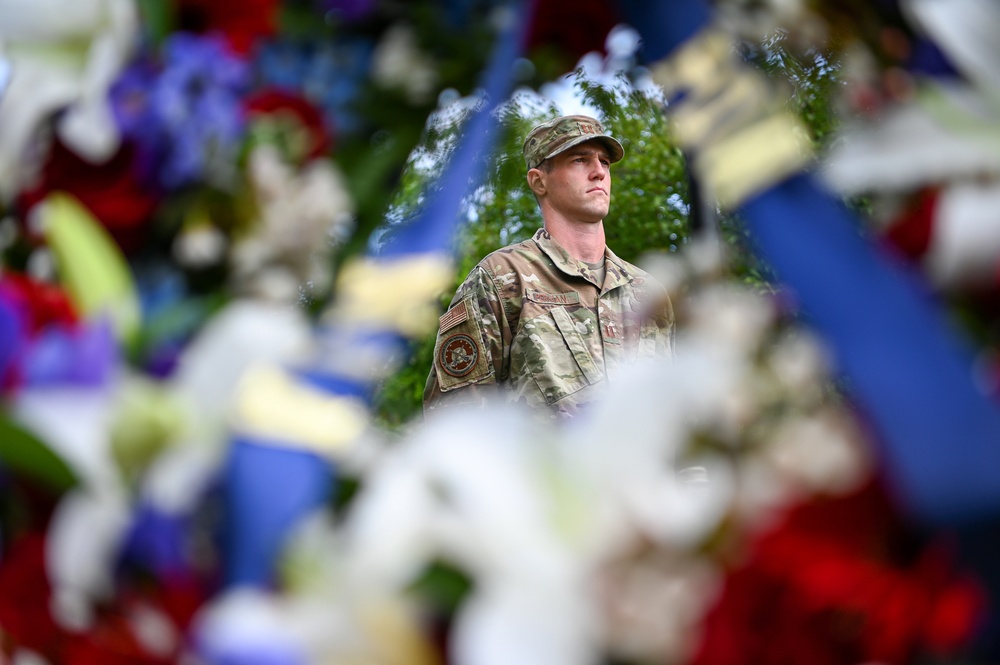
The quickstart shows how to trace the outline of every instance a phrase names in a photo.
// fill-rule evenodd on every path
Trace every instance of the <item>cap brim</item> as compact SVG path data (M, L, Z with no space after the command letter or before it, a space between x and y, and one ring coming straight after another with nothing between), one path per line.
M609 152L609 157L610 163L615 163L621 160L624 156L624 149L621 143L613 137L606 135L584 135L572 139L547 156L546 159L553 157L577 145L591 141L600 141L606 146Z

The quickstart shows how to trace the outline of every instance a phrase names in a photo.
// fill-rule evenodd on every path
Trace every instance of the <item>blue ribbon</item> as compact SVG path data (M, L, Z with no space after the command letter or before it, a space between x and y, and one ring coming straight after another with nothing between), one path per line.
M917 276L896 265L858 234L859 223L807 175L800 175L756 196L741 208L760 254L773 266L780 279L796 293L804 313L829 343L858 400L878 429L885 470L915 515L932 523L958 524L1000 512L1000 486L995 477L1000 465L1000 408L976 388L972 367L972 351L949 326ZM655 3L628 0L625 4L631 20L644 39L646 59L662 59L710 22L711 14L707 4L690 0L673 0Z
M236 438L231 446L225 471L224 500L228 506L225 539L226 562L225 581L228 585L266 586L272 583L273 564L285 542L288 531L303 517L322 506L330 497L335 484L333 468L314 452L290 448L274 442Z
M193 564L190 560L191 543L190 538L192 517L188 514L170 513L144 500L135 510L132 523L122 547L120 556L123 561L135 562L156 574L158 578L169 580L174 577L188 574L192 570Z
M486 101L474 114L463 129L463 137L420 215L415 221L398 230L377 253L383 258L446 251L450 248L458 221L462 201L473 185L481 180L487 157L492 153L499 127L493 114L499 104L508 97L511 86L513 65L523 49L527 34L528 22L518 17L524 17L520 9L524 3L519 0L508 3L510 22L502 28L481 85Z
M940 309L917 276L894 264L858 232L856 220L808 177L803 174L747 202L742 211L761 253L799 297L805 314L830 344L853 391L879 430L888 473L918 515L933 522L960 523L1000 511L1000 485L995 477L1000 465L1000 409L977 388L973 378L973 352L946 323Z
M290 529L300 518L326 503L334 486L333 470L328 461L314 454L271 442L242 438L233 442L224 481L228 511L226 558L227 583L260 586L270 584L275 559ZM483 157L491 151L497 134L492 112L510 93L513 65L522 48L526 31L522 13L516 11L521 2L510 2L510 21L498 35L492 59L483 82L487 103L477 111L463 130L463 137L428 204L418 218L394 234L374 258L397 258L449 251L464 197L482 173ZM300 379L335 395L371 398L371 386L357 379L320 368L301 372ZM359 333L351 321L334 322L331 334L382 346L387 355L405 348L406 341L400 334L389 331L366 330ZM350 349L338 349L342 353L350 353Z
M642 38L639 55L645 62L652 63L665 58L672 50L692 37L707 25L711 19L711 11L708 5L698 1L664 0L620 0L622 11L627 21L638 30Z

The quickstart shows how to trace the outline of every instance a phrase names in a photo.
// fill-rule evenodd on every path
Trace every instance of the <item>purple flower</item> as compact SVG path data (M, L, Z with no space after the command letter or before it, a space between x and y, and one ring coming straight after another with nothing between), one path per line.
M122 74L112 93L115 114L124 135L138 144L145 164L155 164L157 179L166 188L176 188L198 180L225 178L225 171L234 161L244 130L243 97L249 87L250 71L246 62L230 50L222 39L212 36L199 36L187 33L174 33L164 44L161 63L158 67L147 61L136 62Z
M331 19L338 19L348 22L355 22L363 20L369 17L374 11L377 4L376 0L321 0L321 6Z
M6 297L2 289L0 289L0 380L6 379L11 368L15 366L19 354L27 342L27 336L26 327L23 315L19 313L15 304Z
M22 367L25 384L33 386L56 384L67 384L100 386L110 379L120 360L119 351L110 322L105 319L71 330L56 326L51 326L42 331L31 343L25 354Z

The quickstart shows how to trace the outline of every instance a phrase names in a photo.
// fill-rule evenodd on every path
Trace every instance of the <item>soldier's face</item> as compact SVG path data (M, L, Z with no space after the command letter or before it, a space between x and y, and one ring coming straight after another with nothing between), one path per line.
M609 154L599 141L589 141L574 147L551 158L553 162L552 171L545 174L545 180L548 202L553 209L571 220L586 223L599 223L606 217L610 209L611 179Z

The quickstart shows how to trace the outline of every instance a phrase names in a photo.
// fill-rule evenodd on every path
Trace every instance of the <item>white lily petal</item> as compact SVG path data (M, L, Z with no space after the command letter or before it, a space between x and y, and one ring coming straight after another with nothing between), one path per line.
M95 488L119 488L122 482L111 454L109 440L114 404L108 390L66 387L24 389L16 395L12 403L12 414L15 420L33 432L64 460L87 486Z
M245 659L256 661L291 663L308 663L305 646L291 624L291 619L286 606L277 598L264 592L247 588L238 588L228 591L214 600L195 616L193 633L200 655L210 662L226 661L239 662Z
M375 589L398 588L412 580L435 554L429 531L433 500L426 483L405 461L397 458L384 463L376 474L368 479L361 495L356 498L345 528L345 534L348 541L350 576Z
M913 103L890 109L878 123L846 128L834 144L822 167L822 177L836 191L846 194L876 190L891 192L911 189L925 184L990 173L1000 172L1000 126L991 121L996 112L984 104L971 89L937 87L937 110L932 111L919 104ZM968 120L975 117L983 118L978 126L972 126ZM943 122L950 113L951 119Z
M12 70L10 88L0 100L0 195L8 199L34 174L25 161L38 129L56 110L66 110L57 127L64 141L86 158L97 161L107 158L118 145L119 136L107 103L107 92L127 60L138 36L138 14L133 0L41 0L35 3L24 0L3 0L0 4L0 42L7 54Z
M78 85L71 73L65 75L29 61L20 61L12 56L11 63L12 72L9 87L0 102L0 196L7 200L16 193L25 180L25 171L32 171L39 166L28 161L28 147L33 138L39 121L72 101L77 93Z
M644 478L635 478L623 491L624 499L631 509L631 514L647 534L663 544L683 548L695 547L715 528L727 513L734 496L734 482L731 467L722 460L701 460L699 464L707 470L708 482L692 484L682 483L674 472L650 473Z
M50 42L74 40L87 36L98 30L106 20L106 13L109 6L106 0L3 0L0 4L0 38L7 40L18 40L26 42Z
M122 540L129 523L130 505L122 492L104 490L96 491L76 489L64 496L55 510L47 533L46 552L46 565L53 588L53 610L58 619L70 628L79 629L86 627L91 617L92 603L110 596L113 590L115 569Z
M996 267L1000 259L1000 224L997 219L1000 208L1000 187L992 183L957 184L944 190L938 205L935 223L933 242L925 260L929 272L935 284L953 288L988 283L995 279Z
M599 662L594 618L590 614L588 601L574 587L557 585L542 579L534 579L520 584L491 585L473 595L464 605L457 620L450 655L453 660L464 665L507 665L511 663L522 665L586 665Z
M300 309L290 305L278 305L247 300L232 303L212 318L183 352L172 380L179 397L185 401L193 416L195 429L212 436L222 428L238 383L247 369L257 363L285 366L301 360L310 349L311 340L308 320Z
M991 0L908 0L900 5L909 13L919 27L930 36L933 40L964 73L992 88L1000 88L1000 72L995 65L1000 61L1000 46L995 38L1000 30L1000 7Z

